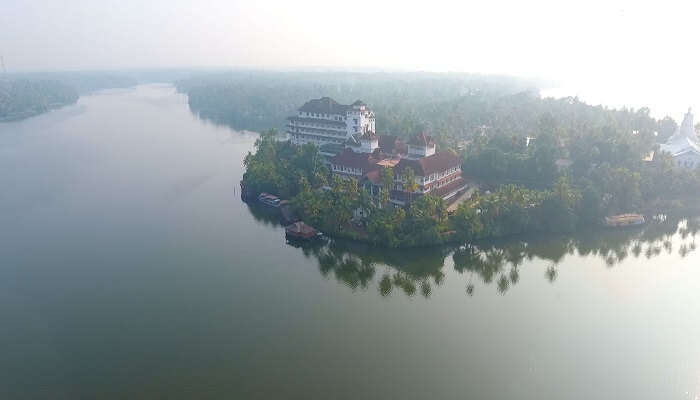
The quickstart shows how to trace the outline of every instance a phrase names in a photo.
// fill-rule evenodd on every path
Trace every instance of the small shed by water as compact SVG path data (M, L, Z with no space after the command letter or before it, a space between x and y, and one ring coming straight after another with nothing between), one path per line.
M285 230L286 237L289 239L294 239L309 240L314 238L318 236L318 231L312 227L308 225L302 221L298 221L286 227Z

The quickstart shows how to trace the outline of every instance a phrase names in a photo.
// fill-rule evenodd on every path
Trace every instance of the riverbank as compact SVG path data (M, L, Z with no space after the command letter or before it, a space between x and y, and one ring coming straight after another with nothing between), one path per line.
M64 109L18 123L0 124L0 180L7 189L0 196L0 308L3 318L0 393L7 399L76 398L278 398L282 387L287 398L456 398L497 399L588 398L680 398L697 395L696 342L700 333L696 310L700 308L700 252L693 250L698 222L655 225L633 230L523 237L518 239L474 242L470 245L395 250L338 239L321 246L296 247L284 243L284 231L275 216L240 202L237 186L246 171L241 162L259 135L235 131L200 120L188 110L187 98L170 87L151 85L81 97L79 113Z
M328 171L315 145L296 146L288 142L280 142L273 131L262 134L255 144L255 151L248 154L243 162L246 169L241 186L254 195L263 192L272 193L289 200L297 215L308 224L330 235L369 242L376 246L394 248L421 247L454 242L463 243L486 238L507 237L520 234L572 232L599 223L608 212L627 204L624 197L611 203L609 194L605 210L602 203L604 196L589 185L585 190L571 184L566 176L559 176L549 188L537 190L514 185L501 185L497 189L483 194L476 192L450 212L448 203L441 198L418 193L410 204L397 208L390 197L400 180L410 186L410 174L397 178L390 168L382 167L380 176L384 177L373 195L356 178L344 178ZM623 173L616 169L612 174Z
M64 103L56 103L49 105L44 108L38 109L28 110L0 117L0 123L3 123L19 121L32 117L44 114L49 112L55 110L71 105L76 104L77 100L73 101Z

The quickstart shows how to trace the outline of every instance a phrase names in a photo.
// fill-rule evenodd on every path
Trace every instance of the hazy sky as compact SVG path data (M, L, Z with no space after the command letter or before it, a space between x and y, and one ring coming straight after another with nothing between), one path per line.
M662 97L664 112L682 113L700 92L700 70L697 57L700 32L700 8L691 2L663 1L647 2L620 0L571 2L535 0L430 1L308 0L283 1L81 0L0 0L0 50L9 71L140 67L223 66L270 67L370 67L418 70L502 73L554 79L585 98L614 105L622 104L656 106Z

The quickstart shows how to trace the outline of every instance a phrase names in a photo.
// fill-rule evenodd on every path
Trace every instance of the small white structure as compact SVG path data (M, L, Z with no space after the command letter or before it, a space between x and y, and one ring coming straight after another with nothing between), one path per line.
M676 167L681 168L693 169L700 166L700 143L694 129L694 118L691 110L689 109L681 125L676 133L664 144L660 145L660 150L669 153L672 157Z
M408 150L406 158L413 159L418 159L428 157L434 155L436 151L436 147L434 142L430 136L427 136L423 133L421 133L411 138L407 144Z
M371 153L375 151L375 150L379 148L378 139L377 135L373 132L368 130L362 134L359 138L360 146L359 151L365 153Z

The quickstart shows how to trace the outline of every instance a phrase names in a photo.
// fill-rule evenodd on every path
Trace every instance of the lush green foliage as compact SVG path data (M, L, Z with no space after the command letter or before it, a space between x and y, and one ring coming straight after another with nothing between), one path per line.
M579 216L582 212L581 194L569 185L566 178L560 178L551 189L540 191L527 189L514 185L504 185L497 191L481 197L477 192L469 200L460 204L457 210L450 219L460 242L467 242L479 239L508 236L536 232L572 232L579 223Z
M655 213L668 213L683 206L684 200L700 194L700 174L696 171L685 171L674 169L670 157L658 151L656 132L666 137L676 127L675 122L667 118L659 121L649 117L649 109L612 111L586 105L572 99L568 101L541 100L544 104L556 105L540 116L529 146L523 137L486 130L475 137L462 153L464 173L494 187L504 184L515 183L525 187L541 190L550 187L561 177L567 177L570 184L580 192L581 206L575 213L578 217L577 224L594 222L604 215L644 211ZM654 161L644 161L645 157L655 152Z
M388 190L393 184L391 171L382 170L381 193L367 208L369 216L360 230L336 225L338 221L345 223L353 218L337 216L327 220L314 220L320 227L388 246L405 246L436 243L454 239L462 241L534 232L564 232L599 223L603 216L629 212L673 214L695 204L694 198L700 193L700 172L675 170L669 156L658 151L658 143L667 139L678 126L671 118L654 119L647 108L614 110L587 105L575 98L543 99L522 82L464 75L306 74L237 73L225 78L196 79L180 82L181 90L189 92L191 109L201 113L220 113L212 117L239 127L254 127L254 123L282 125L284 117L309 98L329 95L344 103L360 97L376 109L378 131L408 135L420 129L427 129L438 141L439 147L460 149L464 174L492 190L464 204L447 220L425 199L415 202L417 209L395 210L389 206ZM260 179L269 191L294 196L300 192L299 174L308 182L307 201L298 203L312 219L328 214L322 210L334 207L341 193L358 197L352 189L338 189L334 199L316 190L321 179L307 169L298 174L270 149L271 165L258 167ZM405 190L414 187L416 178L406 175ZM644 161L645 157L657 149L654 161ZM347 203L357 207L357 200L351 199Z
M307 222L327 233L366 241L379 245L391 247L422 246L444 242L445 232L449 227L446 204L442 199L429 196L420 196L407 210L393 207L388 201L388 190L393 184L393 173L387 168L382 174L386 187L377 198L373 198L364 188L360 188L356 179L342 179L335 174L328 180L328 172L322 163L315 145L307 145L300 148L277 140L274 132L267 132L256 141L256 152L248 155L244 162L247 169L244 175L244 186L254 194L265 191L277 194L285 198L290 198L297 213Z
M261 135L255 144L256 153L249 153L244 160L244 165L246 169L243 180L249 190L254 193L267 192L274 193L284 198L290 198L297 195L301 190L312 186L317 187L326 184L326 178L328 174L327 168L323 165L321 156L314 145L299 147L294 146L287 142L278 141L277 134L274 130Z
M567 175L558 176L546 189L535 189L513 184L500 185L497 190L483 195L475 191L470 199L461 203L455 212L448 216L446 203L441 199L428 195L417 196L406 209L393 207L388 200L388 190L393 184L393 175L390 169L383 169L381 175L384 189L374 199L353 179L342 179L337 176L330 177L314 144L299 148L278 140L273 131L262 135L256 143L257 152L248 154L245 160L244 184L254 193L266 191L291 199L298 214L307 222L327 233L356 239L387 247L403 247L422 246L448 242L470 242L475 240L527 234L535 232L551 233L570 232L582 227L598 224L603 216L615 213L638 210L644 207L654 207L653 211L669 213L679 206L677 199L700 194L700 173L674 170L667 156L658 157L654 162L638 163L637 171L626 168L623 163L592 165L585 177L578 176L579 184L573 184ZM415 177L407 170L405 188L415 187ZM541 157L536 149L532 153L533 158Z

